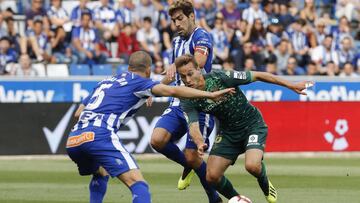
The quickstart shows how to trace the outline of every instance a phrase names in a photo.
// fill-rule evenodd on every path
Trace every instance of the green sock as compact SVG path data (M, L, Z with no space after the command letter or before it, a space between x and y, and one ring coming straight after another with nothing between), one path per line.
M264 162L262 162L262 166L260 176L258 177L257 178L258 183L262 190L265 196L268 196L269 194L269 186L268 179L266 174L266 170Z
M214 185L216 190L221 194L228 199L230 199L235 196L239 195L239 194L234 188L231 182L224 176L222 176L221 181L215 185Z

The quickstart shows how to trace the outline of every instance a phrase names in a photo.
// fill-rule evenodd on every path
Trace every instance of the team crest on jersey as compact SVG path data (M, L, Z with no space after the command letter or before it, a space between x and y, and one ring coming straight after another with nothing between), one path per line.
M217 135L214 142L216 143L220 143L222 140L222 136L218 135L218 137Z

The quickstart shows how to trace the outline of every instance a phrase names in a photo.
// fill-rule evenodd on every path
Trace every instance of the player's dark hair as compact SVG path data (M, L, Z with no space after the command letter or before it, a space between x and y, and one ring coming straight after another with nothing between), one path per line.
M195 59L194 56L193 56L189 54L184 54L186 55L183 55L179 57L175 60L175 65L177 69L190 63L192 63L196 69L197 68L199 67L198 64Z
M129 62L129 70L133 71L137 71L144 72L151 66L152 62L151 56L146 52L144 51L136 51L130 55Z
M193 5L190 1L186 0L177 0L179 1L175 1L170 7L168 12L171 17L176 11L181 10L184 14L185 16L189 17L192 12L194 15L194 9Z
M146 22L150 23L151 25L152 21L151 17L147 16L143 18L143 21Z

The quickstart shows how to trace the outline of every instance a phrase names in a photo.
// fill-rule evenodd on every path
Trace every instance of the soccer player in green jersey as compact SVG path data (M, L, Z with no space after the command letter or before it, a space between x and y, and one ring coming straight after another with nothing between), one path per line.
M182 100L181 105L186 116L189 127L190 134L197 146L199 155L202 155L208 146L204 142L203 138L199 129L198 116L199 111L214 115L220 122L219 133L216 137L207 162L206 178L209 183L213 184L219 192L229 199L240 194L233 187L230 181L225 178L224 173L229 166L234 164L240 154L245 153L245 169L256 178L268 202L275 203L277 199L277 194L276 190L267 177L265 166L263 159L264 150L268 129L259 110L255 106L251 105L241 90L237 88L235 94L228 94L215 101L206 99ZM208 74L203 75L192 55L183 55L175 60L175 64L178 72L182 80L186 86L210 92L231 87L235 87L257 81L260 81L277 84L288 88L299 94L307 94L304 91L308 82L292 83L269 73L249 71L244 72L230 71L214 71Z

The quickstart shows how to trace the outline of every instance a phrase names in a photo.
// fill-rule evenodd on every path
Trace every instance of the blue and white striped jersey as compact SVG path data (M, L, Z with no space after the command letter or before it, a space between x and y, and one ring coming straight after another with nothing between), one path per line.
M207 73L211 72L213 53L213 43L211 37L211 36L207 31L202 28L196 28L190 36L190 37L186 38L179 36L178 36L174 38L172 43L173 47L173 52L172 59L171 63L174 63L175 59L185 54L189 54L194 55L195 51L195 50L199 51L208 56L204 67L202 68ZM173 98L171 102L172 107L173 106L179 106L180 100L176 98ZM181 85L181 80L179 74L176 74L176 79L175 83L177 86Z
M152 95L151 90L155 85L159 84L159 82L152 81L151 79L145 78L131 72L125 72L123 73L103 80L95 87L93 92L86 98L83 101L85 108L81 114L77 123L72 130L73 131L80 130L89 127L98 127L110 130L116 133L120 128L122 126L128 122L141 106L145 103L147 98Z

